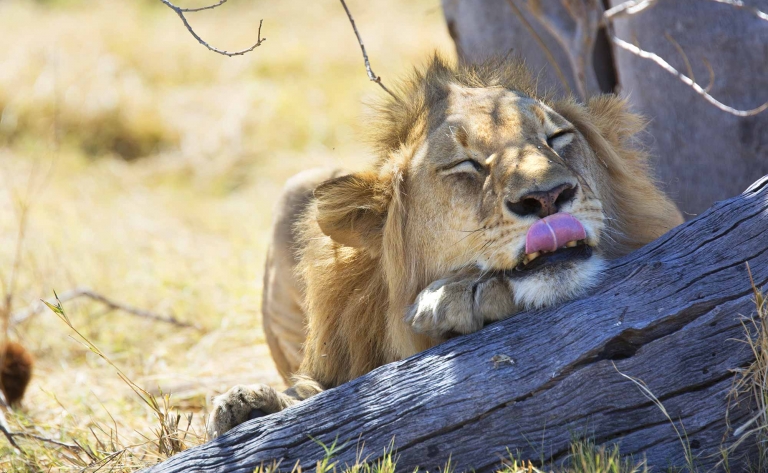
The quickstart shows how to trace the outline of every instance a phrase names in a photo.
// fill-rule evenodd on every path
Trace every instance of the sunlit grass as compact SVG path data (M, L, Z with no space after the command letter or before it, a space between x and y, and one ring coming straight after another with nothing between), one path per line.
M211 43L228 50L252 44L259 19L264 19L264 45L245 57L227 58L208 52L189 35L172 12L153 0L0 1L0 175L0 278L7 279L16 244L21 204L29 205L29 219L12 302L16 312L40 299L85 285L116 300L201 325L201 331L147 321L81 299L63 304L73 325L136 384L162 400L161 392L173 394L168 402L180 408L180 430L194 413L189 432L203 432L207 398L237 383L262 382L280 387L281 381L272 364L259 322L260 288L273 204L286 178L309 166L361 167L371 158L362 140L364 102L381 91L365 75L359 48L338 2L268 1L229 1L224 8L190 17L195 27ZM119 378L111 365L71 338L71 330L48 310L11 329L10 336L26 345L38 360L23 408L8 418L12 428L87 447L102 460L128 446L146 443L157 423L156 414ZM434 48L452 53L438 0L350 2L377 72L390 82L419 62ZM15 455L0 438L0 471L78 470L83 466L65 449L20 439L27 456ZM131 449L113 463L130 469L158 458L134 456Z
M768 471L768 298L755 284L751 279L751 270L750 277L753 289L756 311L754 315L743 319L742 323L744 327L746 343L755 357L754 361L747 367L736 370L739 374L737 381L731 392L731 398L734 403L744 403L753 408L756 414L744 424L731 426L735 429L733 435L738 439L731 450L744 443L752 444L757 446L757 451L755 456L751 458L748 467L748 473L758 473ZM728 467L729 452L725 451L723 465Z
M570 453L560 466L543 469L537 468L531 461L521 460L511 452L495 469L496 473L649 473L643 461L635 463L631 458L622 457L617 446L597 446L589 439L573 440ZM340 465L334 458L341 446L336 440L331 445L317 444L324 452L323 458L315 463L314 473L393 473L404 470L398 467L398 455L392 443L376 461L368 461L364 458L360 458L352 465ZM255 469L253 473L273 473L279 471L301 473L304 469L298 465L290 466L273 463L269 465L263 465ZM444 473L453 473L457 471L453 462L449 459L446 464L434 471ZM425 471L419 468L414 471Z

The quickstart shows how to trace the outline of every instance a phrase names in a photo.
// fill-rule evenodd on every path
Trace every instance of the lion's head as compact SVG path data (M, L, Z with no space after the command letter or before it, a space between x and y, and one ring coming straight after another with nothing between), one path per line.
M480 66L464 65L452 66L436 56L425 69L402 85L397 96L380 106L373 134L380 156L374 170L331 179L316 189L316 220L322 232L333 240L335 251L343 251L348 261L370 260L368 270L356 272L361 279L380 277L389 317L390 342L396 346L408 331L395 327L405 308L426 285L464 267L476 267L489 272L502 272L510 278L515 300L521 308L548 305L575 296L594 283L604 261L646 244L683 221L674 204L656 187L648 167L648 156L638 147L634 136L642 129L643 120L627 111L624 101L613 96L595 97L584 106L572 100L556 100L537 94L524 67L518 62L495 62Z
M451 67L436 57L423 75L419 75L406 85L402 100L390 100L381 110L385 118L377 135L382 155L377 171L344 176L324 184L315 192L321 206L318 218L322 231L338 242L381 255L393 265L427 281L471 264L487 271L505 271L512 279L520 305L541 306L571 297L593 282L604 258L614 257L646 243L682 221L674 205L655 187L647 167L647 157L634 146L633 137L642 127L642 120L626 111L624 102L612 96L597 97L584 106L571 101L553 101L536 95L525 71L519 63Z

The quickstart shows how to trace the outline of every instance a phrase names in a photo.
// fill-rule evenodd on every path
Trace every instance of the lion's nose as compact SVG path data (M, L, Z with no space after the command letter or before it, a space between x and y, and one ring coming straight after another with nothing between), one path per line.
M566 204L574 200L577 192L577 187L569 183L565 183L546 191L538 191L526 193L518 200L514 202L507 199L506 204L507 209L515 215L523 217L533 215L537 215L541 218L557 213Z

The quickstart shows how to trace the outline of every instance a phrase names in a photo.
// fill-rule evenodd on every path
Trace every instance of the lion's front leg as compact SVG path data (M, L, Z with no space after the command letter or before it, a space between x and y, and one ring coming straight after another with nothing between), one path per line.
M279 412L288 407L323 391L322 386L311 378L304 376L297 376L293 378L294 386L282 393L269 386L261 384L251 385L238 385L213 400L213 409L208 420L207 430L209 439L213 439L225 433L236 426L248 420Z
M417 332L422 333L434 338L445 338L453 333L465 334L477 331L487 322L499 320L515 312L515 305L508 279L502 275L487 276L483 277L473 274L463 274L436 281L421 292L406 314L405 321Z

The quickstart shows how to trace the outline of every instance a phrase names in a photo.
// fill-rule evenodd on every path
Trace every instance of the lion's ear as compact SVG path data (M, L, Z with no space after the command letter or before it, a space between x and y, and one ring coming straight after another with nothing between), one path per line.
M315 189L314 194L317 204L317 221L322 232L341 244L352 247L371 247L380 243L387 210L385 186L375 173L366 172L342 176L324 182Z

